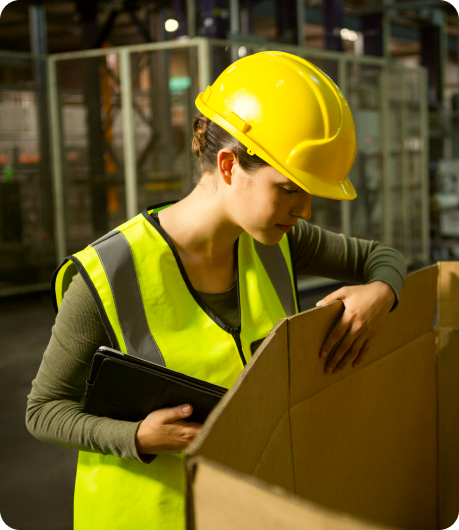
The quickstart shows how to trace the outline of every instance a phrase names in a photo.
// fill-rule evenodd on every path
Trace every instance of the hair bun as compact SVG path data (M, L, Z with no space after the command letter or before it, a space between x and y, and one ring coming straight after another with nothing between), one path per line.
M199 114L194 118L193 123L193 129L194 135L192 141L192 146L191 146L193 154L198 158L201 158L201 154L207 145L206 134L207 136L207 130L211 120L203 115Z

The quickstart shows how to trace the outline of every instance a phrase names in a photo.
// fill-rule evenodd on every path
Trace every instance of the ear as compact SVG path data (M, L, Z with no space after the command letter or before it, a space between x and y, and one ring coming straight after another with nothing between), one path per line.
M218 172L219 176L226 184L231 185L232 181L233 171L234 167L237 162L237 157L235 153L229 148L223 148L218 152L217 159Z

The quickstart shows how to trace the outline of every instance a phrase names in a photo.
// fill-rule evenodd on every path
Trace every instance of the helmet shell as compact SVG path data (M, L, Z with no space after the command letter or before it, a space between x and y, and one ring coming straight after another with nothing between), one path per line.
M196 100L196 106L203 114L226 130L248 148L248 153L257 155L306 191L317 196L342 200L352 200L358 195L347 177L355 160L357 146L354 123L350 108L340 89L322 70L303 58L285 52L267 51L247 56L230 65L205 92L199 94Z

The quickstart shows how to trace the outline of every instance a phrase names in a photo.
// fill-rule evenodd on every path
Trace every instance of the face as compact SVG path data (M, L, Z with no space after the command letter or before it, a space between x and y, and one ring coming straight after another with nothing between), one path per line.
M232 165L231 172L231 186L225 186L228 197L231 215L240 227L255 239L264 244L274 244L279 242L283 235L291 229L297 222L299 218L307 220L311 217L311 200L312 196L271 166L264 166L254 173L249 174L242 170L237 162Z

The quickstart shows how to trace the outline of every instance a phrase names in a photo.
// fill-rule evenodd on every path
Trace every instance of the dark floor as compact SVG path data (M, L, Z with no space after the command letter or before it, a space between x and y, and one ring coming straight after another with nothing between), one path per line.
M60 446L42 443L31 436L25 426L26 399L31 387L31 382L38 370L42 356L48 342L54 319L54 312L49 295L44 293L0 299L0 511L1 519L10 527L16 530L72 530L73 489L77 458L77 452ZM339 288L341 284L301 293L301 309L305 310L315 306L316 302L329 293Z
M54 319L54 312L49 294L35 294L0 300L0 422L2 426L0 433L0 510L2 519L7 525L16 530L70 530L72 526L72 507L73 485L76 466L77 452L62 447L41 443L30 435L25 426L26 399L31 387L31 382L38 370L44 350L48 342Z

